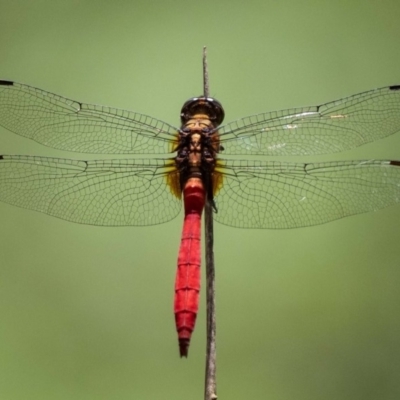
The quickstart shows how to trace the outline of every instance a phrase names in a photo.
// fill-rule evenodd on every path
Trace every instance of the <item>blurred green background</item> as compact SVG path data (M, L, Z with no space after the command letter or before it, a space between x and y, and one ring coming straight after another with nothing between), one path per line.
M400 83L400 1L310 1L122 1L0 1L0 77L25 83L78 100L138 111L177 125L183 101L202 92L201 55L203 44L208 46L211 94L224 104L227 121L263 111L320 103L381 86ZM145 228L101 228L74 224L0 203L1 228L0 233L0 400L201 399L203 395L205 342L204 296L188 359L179 359L172 309L173 285L182 218L163 225ZM217 269L218 389L219 399L325 399L396 400L400 398L400 290L400 206L311 228L283 231L241 230L215 225L215 248ZM0 152L7 154L30 154L79 158L83 156L49 149L0 129ZM350 152L324 157L329 159L400 158L400 134Z

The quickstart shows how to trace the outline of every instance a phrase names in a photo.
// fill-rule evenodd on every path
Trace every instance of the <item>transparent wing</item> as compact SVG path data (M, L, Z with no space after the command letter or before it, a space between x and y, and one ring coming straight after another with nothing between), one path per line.
M180 211L182 201L173 196L166 182L167 177L177 173L169 160L111 160L85 161L29 156L0 156L0 201L21 207L39 211L59 218L78 223L107 226L118 226L133 225L137 226L152 225L166 222L174 218Z
M243 155L260 154L274 156L301 155L311 155L338 152L346 150L386 137L400 130L400 86L391 86L365 92L321 105L264 113L247 117L230 123L220 128L221 141L224 147L224 154L230 155L237 154Z
M368 160L366 161L346 161L303 164L297 163L234 161L226 161L220 170L224 172L223 185L215 199L218 211L214 219L223 224L240 228L265 228L274 229L295 228L320 224L355 214L377 210L400 202L400 161L386 161Z
M0 81L0 125L15 133L47 146L58 149L78 152L120 154L158 154L172 152L171 142L176 135L177 129L161 121L142 114L103 106L80 103L30 86L8 81Z

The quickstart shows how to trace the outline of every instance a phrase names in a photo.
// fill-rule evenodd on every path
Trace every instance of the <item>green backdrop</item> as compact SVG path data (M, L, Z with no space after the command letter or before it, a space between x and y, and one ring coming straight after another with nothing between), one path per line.
M320 103L377 87L400 83L400 4L397 0L377 1L150 1L2 1L0 16L0 78L18 81L81 101L134 110L178 125L182 102L201 93L201 46L208 45L211 93L225 106L227 121L263 111ZM181 223L181 217L167 224L145 228L101 228L74 224L0 203L1 228L0 233L0 398L6 400L201 399L203 395L205 342L204 296L188 359L179 359L172 310L173 286ZM219 399L394 400L400 398L400 325L399 321L400 279L400 206L315 227L284 231L239 230L215 224L215 248L217 269L218 391ZM49 149L0 129L0 153L29 154L79 158L83 156ZM328 156L323 159L400 158L400 134L350 152Z

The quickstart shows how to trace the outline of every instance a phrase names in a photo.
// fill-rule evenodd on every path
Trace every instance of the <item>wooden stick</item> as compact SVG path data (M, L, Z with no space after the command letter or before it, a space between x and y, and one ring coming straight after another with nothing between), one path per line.
M206 275L206 291L207 313L207 345L206 362L205 385L205 400L213 400L217 399L216 388L216 328L215 305L215 275L213 245L213 208L211 202L207 199L205 209L205 231ZM206 53L206 47L203 47L203 92L205 97L209 97L209 88L208 73Z
M207 57L207 53L205 45L203 48L203 94L205 97L209 97L209 81L208 72Z

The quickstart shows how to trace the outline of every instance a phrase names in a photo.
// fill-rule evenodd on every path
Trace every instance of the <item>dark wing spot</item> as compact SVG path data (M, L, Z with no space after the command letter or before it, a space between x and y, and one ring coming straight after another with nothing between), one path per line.
M400 90L400 85L392 85L394 86L390 86L389 89L392 90Z
M7 86L12 86L14 83L15 82L4 80L0 80L0 85Z

